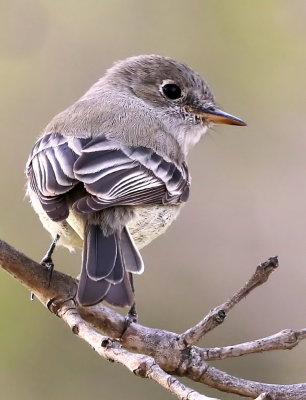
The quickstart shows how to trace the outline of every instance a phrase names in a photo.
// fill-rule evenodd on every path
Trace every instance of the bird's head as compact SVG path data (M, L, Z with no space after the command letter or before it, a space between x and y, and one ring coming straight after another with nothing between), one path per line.
M219 109L215 105L215 99L207 85L200 75L184 64L180 63L173 59L156 55L143 55L129 58L118 62L107 71L106 78L109 83L116 86L118 91L123 90L136 97L152 109L162 122L169 133L175 136L186 152L193 144L197 142L212 124L225 124L242 126L247 125L244 121Z

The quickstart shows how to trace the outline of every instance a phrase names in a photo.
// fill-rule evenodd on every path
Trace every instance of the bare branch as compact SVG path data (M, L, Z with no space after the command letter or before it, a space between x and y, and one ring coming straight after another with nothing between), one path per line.
M252 277L248 280L246 284L224 303L214 308L196 325L180 335L179 344L182 348L190 346L195 344L207 333L222 323L229 311L253 290L267 281L270 275L278 266L278 257L271 257L269 260L259 265Z
M184 385L176 378L168 374L158 366L153 357L141 354L132 353L123 348L118 342L98 333L87 323L81 317L77 312L74 301L70 300L58 311L58 315L69 325L73 332L89 344L101 357L121 364L126 367L137 376L150 379L156 382L180 399L199 400L218 400L200 394L192 389Z
M248 397L255 398L259 396L259 394L266 393L266 397L268 394L272 400L306 400L306 383L287 385L279 385L262 383L248 380L232 376L211 366L203 366L201 375L199 368L190 368L189 372L191 376L187 373L186 377L195 376L195 373L199 374L197 381L223 391L237 394Z
M121 338L125 325L125 320L121 315L101 304L93 307L80 307L75 303L76 281L67 275L54 271L52 282L48 288L48 277L41 265L31 260L0 240L0 266L16 277L27 287L34 292L37 298L52 312L58 315L68 323L73 332L92 345L101 356L124 365L137 375L146 377L154 380L182 400L214 400L191 390L171 375L183 376L195 381L200 382L223 391L239 394L260 400L301 400L306 398L306 383L293 385L273 385L241 379L230 375L207 364L205 360L217 355L234 356L240 351L240 355L249 354L244 344L237 345L234 351L226 350L222 353L219 349L203 349L193 346L188 347L182 346L180 334L151 328L132 323ZM306 330L294 331L287 330L267 338L261 339L263 343L249 342L249 349L256 351L268 350L269 346L277 348L292 348L301 340L305 338ZM277 265L276 258L273 266L270 259L266 264L258 267L256 272L247 284L222 306L226 313L246 295L257 286L264 282ZM104 331L107 336L98 333L94 328Z
M244 355L266 351L279 350L289 350L293 348L298 345L300 341L306 338L306 329L297 330L287 329L273 335L263 338L252 341L239 344L235 345L218 348L208 348L204 349L205 353L204 357L205 361L219 360L229 358L235 357L239 357Z

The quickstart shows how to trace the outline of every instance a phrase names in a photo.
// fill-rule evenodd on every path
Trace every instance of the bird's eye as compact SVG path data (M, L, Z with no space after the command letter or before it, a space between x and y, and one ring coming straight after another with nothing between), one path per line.
M179 99L180 98L182 93L180 88L179 86L175 84L169 83L170 84L165 84L162 88L162 90L165 96L170 99L173 100Z

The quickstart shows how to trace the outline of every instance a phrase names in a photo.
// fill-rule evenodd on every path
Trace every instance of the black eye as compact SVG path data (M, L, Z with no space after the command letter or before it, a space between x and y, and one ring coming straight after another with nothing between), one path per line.
M172 84L168 83L170 84L165 84L162 88L162 90L165 96L172 100L173 100L177 99L181 97L181 91L180 87L175 84Z

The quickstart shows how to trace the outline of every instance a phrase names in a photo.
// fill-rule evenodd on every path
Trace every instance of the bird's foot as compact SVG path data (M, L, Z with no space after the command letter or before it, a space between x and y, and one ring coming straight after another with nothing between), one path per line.
M138 319L138 314L136 308L136 303L134 302L125 317L125 321L124 326L120 339L122 339L122 338L131 324L133 323L137 323Z
M131 320L131 323L137 323L138 319L138 314L136 308L136 303L134 302L128 312L126 316L127 319Z
M48 273L48 285L47 287L49 288L51 283L53 270L54 270L54 264L52 259L52 255L55 249L57 243L60 238L60 234L57 234L50 246L46 254L43 258L40 263L42 267L46 269ZM35 294L32 292L31 291L30 300L33 301L35 297Z
M48 285L47 287L49 288L51 283L53 270L54 270L54 264L52 259L49 253L50 248L47 253L43 258L40 263L41 266L47 271L48 275ZM32 302L35 298L35 295L32 291L30 295L30 299Z
M51 282L52 278L52 274L54 269L54 264L52 258L53 253L55 249L57 243L60 238L60 236L61 235L57 234L50 246L46 254L43 258L40 263L48 272L49 276L48 283L48 287L50 287Z
M40 263L48 272L49 276L48 283L48 287L50 287L51 282L52 278L52 274L54 269L54 264L52 258L53 253L55 249L57 243L60 238L60 236L61 235L57 234L50 246L46 254L41 261L41 263Z
M52 258L47 253L46 256L42 259L40 263L43 268L45 268L48 274L48 288L49 288L51 283L53 271L54 269L54 264Z

